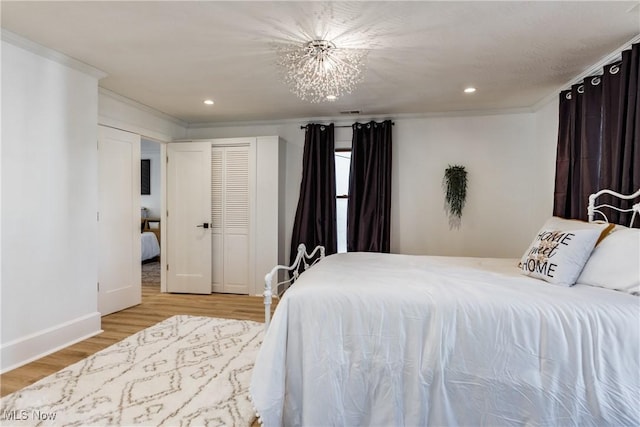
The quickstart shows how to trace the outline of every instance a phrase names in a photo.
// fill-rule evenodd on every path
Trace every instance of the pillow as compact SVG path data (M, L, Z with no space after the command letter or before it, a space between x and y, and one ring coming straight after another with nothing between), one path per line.
M613 224L599 224L553 217L546 221L521 259L519 265L523 274L544 280L550 283L566 286L572 286L576 281L595 246L602 237L607 235L614 226Z
M601 233L595 245L597 245L608 235L613 231L616 225L600 221L591 223L579 220L562 218L554 216L548 219L543 226L547 228L554 228L566 230L591 229L596 229L601 230Z
M640 229L628 228L619 226L595 248L578 279L577 283L616 290L640 295Z
M616 225L599 221L591 223L579 220L561 218L553 216L546 221L538 234L544 229L574 230L583 229L592 229L601 230L600 236L596 242L596 246L611 232L613 231ZM522 268L522 260L520 260L518 264L518 268ZM525 254L529 252L531 245L529 248Z

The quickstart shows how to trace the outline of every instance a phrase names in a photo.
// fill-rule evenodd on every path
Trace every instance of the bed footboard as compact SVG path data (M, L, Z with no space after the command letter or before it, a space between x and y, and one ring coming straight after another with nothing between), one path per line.
M297 256L291 266L277 265L271 271L265 275L264 301L265 309L265 331L268 329L271 315L271 305L273 293L274 279L277 279L279 271L289 272L289 278L275 283L276 294L279 296L278 289L281 285L288 284L292 284L299 276L303 272L325 257L325 248L322 246L315 247L311 253L306 253L306 247L303 243L298 246Z

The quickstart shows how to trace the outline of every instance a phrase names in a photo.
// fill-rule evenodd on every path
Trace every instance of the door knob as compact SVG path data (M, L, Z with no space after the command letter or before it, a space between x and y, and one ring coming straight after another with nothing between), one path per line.
M198 227L208 229L209 227L209 223L204 223L202 224L196 226Z

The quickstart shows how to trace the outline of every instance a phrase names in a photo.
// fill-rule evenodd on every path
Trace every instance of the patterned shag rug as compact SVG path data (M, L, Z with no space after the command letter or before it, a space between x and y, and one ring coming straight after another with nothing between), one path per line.
M128 426L250 426L255 416L248 392L252 369L263 335L264 324L257 322L181 315L169 318L25 388L3 398L0 405L0 425L103 426L107 425Z

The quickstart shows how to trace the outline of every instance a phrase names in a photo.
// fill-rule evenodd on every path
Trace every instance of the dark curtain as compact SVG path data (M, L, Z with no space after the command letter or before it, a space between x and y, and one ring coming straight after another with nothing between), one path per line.
M318 245L324 245L326 255L337 253L336 208L336 195L334 125L308 124L305 131L305 141L303 157L303 172L298 203L294 223L291 241L290 264L292 264L297 254L298 245L304 242L309 252Z
M566 91L560 92L559 107L559 121L554 200L554 216L587 220L588 195L605 188L624 194L630 194L640 188L640 94L639 90L640 44L634 44L631 50L623 51L621 61L605 66L603 75L590 77ZM630 216L613 212L608 216L609 222L628 223ZM600 198L598 202L607 202L606 198ZM631 207L630 202L622 207ZM614 205L620 206L619 199Z
M604 94L603 111L603 140L608 143L603 144L601 168L601 176L599 189L607 188L625 194L630 194L640 189L640 44L634 44L632 49L622 52L622 59L619 63L606 66L603 78L603 90ZM631 218L631 213L623 213L619 214L614 212L608 219L612 222L628 224ZM623 207L629 209L635 201L624 201ZM613 199L607 200L606 196L598 201L614 203ZM620 201L616 200L616 205L620 205Z
M373 121L365 124L356 123L352 126L353 130L351 164L349 183L349 194L347 212L347 251L390 252L390 230L392 143L392 121L377 123Z

